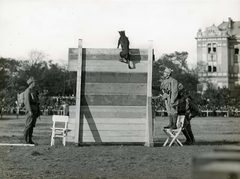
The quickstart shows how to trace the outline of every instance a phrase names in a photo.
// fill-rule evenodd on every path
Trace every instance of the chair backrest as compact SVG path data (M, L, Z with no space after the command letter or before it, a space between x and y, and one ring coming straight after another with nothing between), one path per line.
M59 122L68 122L69 120L69 116L57 115L53 115L52 120L52 121Z
M65 123L64 126L64 128L67 128L68 120L69 122L69 116L57 115L53 115L52 118L53 124L53 128L55 128L56 121L57 123L61 122L59 123Z
M177 126L178 130L179 128L183 128L184 123L185 115L179 115L177 119Z

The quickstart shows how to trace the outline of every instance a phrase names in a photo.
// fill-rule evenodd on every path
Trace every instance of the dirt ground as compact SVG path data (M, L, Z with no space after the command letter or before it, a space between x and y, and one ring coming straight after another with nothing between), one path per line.
M147 147L140 145L113 145L91 146L85 146L77 147L73 144L69 143L63 148L61 141L56 139L55 146L50 147L50 142L51 132L50 128L52 125L51 116L42 116L41 121L37 121L37 124L34 130L34 141L39 144L33 147L13 146L0 146L0 179L47 178L59 178L57 179L66 178L117 179L122 178L127 179L144 178L148 179L152 178L165 179L192 179L192 161L193 157L201 153L210 152L215 148L224 145L240 145L240 118L228 118L220 117L196 118L192 120L192 126L196 140L196 145L192 146L183 146L161 147L166 138L161 128L166 125L168 121L166 117L157 117L155 125L154 147ZM19 116L18 120L16 116L4 116L0 121L0 143L23 143L22 133L25 121L24 116ZM179 139L184 142L184 137L182 134Z

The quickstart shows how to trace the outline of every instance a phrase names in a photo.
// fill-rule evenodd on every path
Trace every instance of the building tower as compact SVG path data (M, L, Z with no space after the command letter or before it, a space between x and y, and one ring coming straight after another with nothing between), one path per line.
M199 72L198 73L200 81L200 85L198 87L198 91L206 90L207 86L207 82L211 82L214 87L224 88L225 87L231 89L235 86L240 84L240 73L239 69L240 65L240 56L239 52L240 46L240 21L233 21L230 17L227 23L223 21L220 25L216 26L214 24L206 29L203 33L201 29L198 30L196 39L197 41L197 60Z

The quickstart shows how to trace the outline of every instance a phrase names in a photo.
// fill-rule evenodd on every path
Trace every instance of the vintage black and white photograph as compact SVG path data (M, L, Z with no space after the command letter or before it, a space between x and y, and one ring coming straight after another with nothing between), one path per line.
M60 0L0 0L0 179L170 179L240 179L240 9L240 0Z

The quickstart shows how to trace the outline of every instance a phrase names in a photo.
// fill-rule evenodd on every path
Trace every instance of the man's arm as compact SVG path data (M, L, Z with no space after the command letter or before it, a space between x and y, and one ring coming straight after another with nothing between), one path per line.
M25 93L25 101L24 102L26 110L27 111L31 114L32 113L30 103L30 90L31 89L27 88L24 93Z
M190 104L189 100L190 100L187 96L186 101L186 111L190 111Z
M175 104L177 100L178 94L178 84L177 80L173 79L171 81L171 104L172 106L176 106L176 104Z

